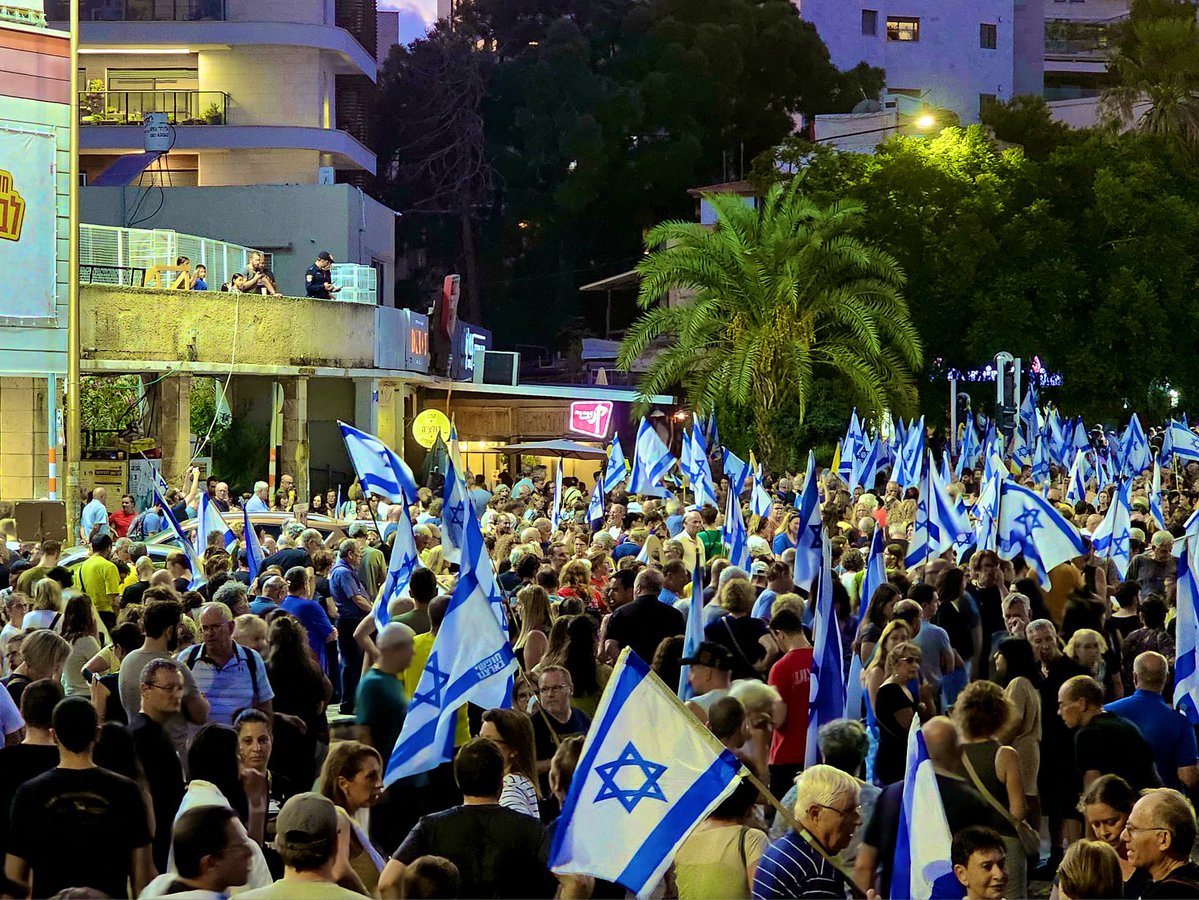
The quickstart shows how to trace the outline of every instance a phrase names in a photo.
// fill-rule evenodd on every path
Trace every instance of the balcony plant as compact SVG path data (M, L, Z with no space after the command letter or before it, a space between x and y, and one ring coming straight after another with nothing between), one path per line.
M215 101L204 111L204 120L211 125L219 125L224 124L224 112Z
M87 82L87 88L80 96L80 124L100 124L105 121L106 107L106 96L104 88L104 81L99 79L92 79Z

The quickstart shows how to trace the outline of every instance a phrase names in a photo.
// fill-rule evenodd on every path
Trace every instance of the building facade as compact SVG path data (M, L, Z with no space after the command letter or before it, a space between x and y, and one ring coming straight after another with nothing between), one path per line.
M1108 75L1108 58L1111 51L1112 26L1128 18L1129 0L1045 0L1045 31L1044 42L1045 64L1045 96L1048 101L1072 101L1097 98L1110 83Z
M796 0L802 18L812 23L828 47L832 62L843 71L863 62L885 70L887 93L912 99L918 105L952 110L965 125L979 121L981 109L994 100L1007 100L1019 94L1042 93L1044 0L980 0L967 4L946 0Z

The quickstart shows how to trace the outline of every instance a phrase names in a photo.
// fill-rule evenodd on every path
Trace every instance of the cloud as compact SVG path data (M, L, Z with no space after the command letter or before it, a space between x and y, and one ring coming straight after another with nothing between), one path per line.
M399 39L401 43L407 43L425 34L427 29L436 19L437 0L381 0L378 5L379 10L399 11Z

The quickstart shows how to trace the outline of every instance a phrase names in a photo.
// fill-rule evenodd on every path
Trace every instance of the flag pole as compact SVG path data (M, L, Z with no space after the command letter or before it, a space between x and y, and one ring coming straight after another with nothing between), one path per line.
M869 894L858 885L851 873L838 861L824 850L798 821L792 811L788 810L758 778L744 764L739 772L740 777L754 785L784 819L792 830L799 834L817 853L847 880L852 896L858 900L864 900Z

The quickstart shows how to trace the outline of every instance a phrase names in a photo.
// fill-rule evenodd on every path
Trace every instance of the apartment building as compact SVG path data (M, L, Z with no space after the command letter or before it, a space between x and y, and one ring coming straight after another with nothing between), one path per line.
M1128 17L1129 0L1044 0L1045 18L1045 97L1049 102L1097 97L1110 84L1107 61L1110 51L1111 27Z
M362 191L376 173L376 158L370 143L371 106L378 70L375 0L81 0L79 116L81 125L82 218L88 223L174 230L264 249L287 293L302 293L303 272L320 250L329 250L339 261L371 266L377 269L380 303L393 304L394 260L394 214ZM143 116L165 112L169 126L169 151L144 153ZM69 0L46 0L46 16L56 27L65 28Z
M833 64L844 70L863 62L886 70L886 91L894 97L910 99L907 109L928 106L953 110L965 125L979 121L980 111L989 102L1029 93L1041 94L1044 59L1044 0L979 0L966 4L949 0L795 0L802 18L814 24L829 49Z

